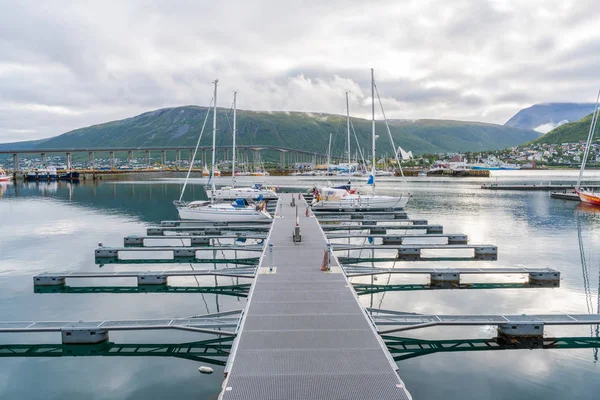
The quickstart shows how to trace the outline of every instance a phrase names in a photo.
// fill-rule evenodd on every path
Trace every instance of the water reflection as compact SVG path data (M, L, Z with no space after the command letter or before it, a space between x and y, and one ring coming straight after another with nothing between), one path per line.
M107 245L121 245L123 235L144 234L148 225L178 217L171 201L178 198L183 180L153 182L88 182L19 183L2 186L0 239L0 317L4 320L59 320L153 318L201 314L244 308L245 296L204 293L202 288L214 286L214 277L200 277L170 282L170 288L155 293L134 291L130 282L98 288L89 282L64 287L67 294L33 294L31 275L46 271L95 271L93 249L99 241ZM490 243L499 247L498 261L469 263L473 266L521 266L558 268L563 276L560 288L526 288L523 276L508 277L506 282L479 280L475 283L491 286L474 290L410 290L368 294L359 298L362 303L387 309L430 314L598 313L598 285L600 257L600 215L596 210L571 202L551 200L545 192L493 192L478 189L482 180L408 181L407 186L414 196L407 210L411 218L428 219L430 223L444 225L444 232L468 234L471 243ZM399 362L400 374L416 399L535 399L596 398L599 389L597 354L584 347L574 350L444 353L436 353ZM222 377L219 370L212 376L199 376L196 363L176 359L82 357L58 359L0 359L0 397L27 399L50 398L139 399L176 397L180 399L217 398ZM496 335L490 327L458 328L433 328L414 332L417 339L488 339ZM117 333L110 338L113 343L178 343L199 341L197 335L155 333L133 334ZM427 277L420 281L405 275L382 276L372 283L370 278L353 278L353 282L364 284L427 285ZM547 336L597 337L596 327L547 327ZM398 261L380 265L398 268L405 266L453 267L466 264L447 261ZM309 186L315 181L273 177L273 184L290 187ZM205 199L203 183L199 180L187 188L186 199ZM43 335L39 337L10 337L15 342L58 342L55 336ZM106 270L154 269L149 263L131 266L105 265ZM381 191L396 191L399 181L380 182ZM351 243L369 243L367 238L352 238ZM232 284L231 280L219 280L220 289ZM492 288L493 283L519 286ZM585 269L580 256L581 247L585 252ZM190 265L182 264L171 268L181 269ZM36 387L23 383L36 381Z
M581 203L576 211L577 231L578 235L579 249L583 281L583 286L587 311L590 314L600 314L600 268L598 268L598 285L596 288L596 296L593 296L593 290L590 281L590 268L593 272L593 266L588 266L588 260L586 256L585 244L582 232L582 220L589 214L593 215L598 213L600 211L600 207L593 206ZM600 325L590 326L590 337L600 337ZM593 349L593 356L594 362L598 362L598 349ZM596 304L596 309L594 312L594 301Z

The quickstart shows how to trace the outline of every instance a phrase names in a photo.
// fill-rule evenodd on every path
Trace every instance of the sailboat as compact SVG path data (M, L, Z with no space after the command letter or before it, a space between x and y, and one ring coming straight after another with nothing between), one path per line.
M193 201L189 203L182 202L183 195L191 171L193 167L193 159L192 161L179 200L174 202L181 219L187 219L207 221L249 221L271 219L271 215L266 210L266 203L262 202L259 206L250 202L246 199L240 198L231 203L223 202L219 202L213 197L208 201ZM216 168L215 163L216 141L217 85L219 80L214 80L214 87L213 131L212 144L212 170L213 176L211 176L212 193L215 193L214 173ZM203 127L196 148L197 151L204 127Z
M583 174L591 146L591 143L594 135L600 109L598 107L600 96L600 90L598 94L595 108L593 113L583 158L575 191L578 195L581 201L587 203L600 206L600 192L595 192L593 189L582 187L581 182Z
M259 182L249 187L235 187L235 178L236 174L235 170L236 162L236 145L237 121L236 116L237 92L234 92L233 113L233 141L232 145L233 149L232 164L232 185L228 187L223 187L215 190L214 187L206 192L209 198L214 198L218 200L231 200L235 199L258 200L273 200L278 198L277 194L272 190L265 188Z
M342 188L324 187L320 188L316 188L315 196L312 205L313 208L342 210L349 209L400 209L405 207L409 199L409 196L389 196L375 195L376 157L375 138L376 140L375 125L375 89L374 72L371 68L372 115L372 169L368 180L367 185L371 186L371 193L366 192L362 194L360 190L353 191ZM348 93L346 93L347 117L348 143L350 143L350 123ZM348 158L350 164L350 152L348 149Z

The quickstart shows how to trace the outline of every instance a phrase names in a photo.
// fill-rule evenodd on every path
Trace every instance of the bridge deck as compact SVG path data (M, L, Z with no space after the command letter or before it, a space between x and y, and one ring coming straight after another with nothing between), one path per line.
M274 221L268 244L272 244L275 273L258 273L234 351L227 369L228 375L223 394L224 400L281 399L411 399L396 371L397 367L373 327L343 273L336 258L332 256L332 272L325 273L320 270L326 245L326 239L315 217L304 217L304 212L299 212L302 242L294 244L291 237L295 222L295 209L286 204L280 212L281 216ZM261 262L262 271L268 271L269 257L266 253ZM299 209L304 211L305 201L300 200Z

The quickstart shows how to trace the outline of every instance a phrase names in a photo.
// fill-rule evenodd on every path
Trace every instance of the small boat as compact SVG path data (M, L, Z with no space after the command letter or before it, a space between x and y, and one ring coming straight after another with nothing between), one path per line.
M49 180L49 173L47 169L38 169L37 172L37 180L43 181L44 180Z
M208 169L206 164L205 164L202 171L202 176L205 177L209 177L211 175L209 169Z
M425 176L427 176L427 174L423 171L419 171L417 175L420 177Z
M483 164L478 164L480 165L474 165L470 168L473 170L489 170L487 171L501 170L501 167L499 166L495 166Z
M6 174L4 170L1 167L0 170L0 183L8 182L11 181L12 177L11 176Z
M272 189L264 188L262 184L257 183L250 187L222 187L213 191L212 189L206 190L207 194L209 198L214 198L218 200L232 200L240 198L250 200L256 200L260 199L269 200L276 200L278 197L277 193Z
M56 168L54 167L49 167L46 169L48 177L47 179L50 180L57 180L58 178L58 173Z
M598 107L600 96L600 92L599 90L594 112L592 118L582 162L575 191L578 195L581 201L585 203L591 204L596 206L600 206L600 192L596 192L592 189L584 187L581 184L582 179L590 149L592 140L594 135L600 109Z
M519 165L506 163L504 165L503 163L500 167L501 170L520 170L521 168Z
M59 176L59 180L64 180L68 181L75 180L79 180L80 174L79 172L75 171L68 171L68 172L60 174Z
M398 197L392 196L385 196L369 194L352 193L344 189L338 189L331 187L323 187L313 192L314 196L312 207L316 208L337 210L356 209L401 209L405 207L409 200L409 196L402 196Z
M37 171L33 170L29 170L26 175L25 177L26 181L30 182L38 180L37 179Z

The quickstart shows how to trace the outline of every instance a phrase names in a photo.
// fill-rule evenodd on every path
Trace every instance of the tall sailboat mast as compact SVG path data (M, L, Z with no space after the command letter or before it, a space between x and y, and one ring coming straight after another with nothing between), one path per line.
M232 160L232 187L235 187L235 173L236 151L236 136L237 132L236 121L236 101L237 91L234 91L234 96L233 105L234 109L233 112L233 132L232 153L233 151Z
M216 125L217 117L217 91L218 79L214 81L214 102L213 123L213 127L212 150L212 165L211 182L212 194L213 192L212 199L214 203L214 194L216 190L215 185L215 165L216 159L215 161L216 151L216 133L217 129Z
M331 144L332 134L330 133L329 137L329 141L327 157L327 169L329 172L329 168L331 163Z
M346 95L347 121L347 143L348 163L348 173L350 176L351 172L351 163L350 142L350 127L349 106L349 98L348 100L349 91L344 94Z
M376 139L375 130L375 101L374 96L375 98L374 89L374 70L375 69L371 68L371 83L372 105L372 164L373 186L374 189L375 185L376 163L376 152L375 143Z
M591 145L591 140L593 137L598 117L598 106L600 98L600 90L599 90L591 122L585 149L580 170L579 174L576 188L579 189L583 175L587 159Z

